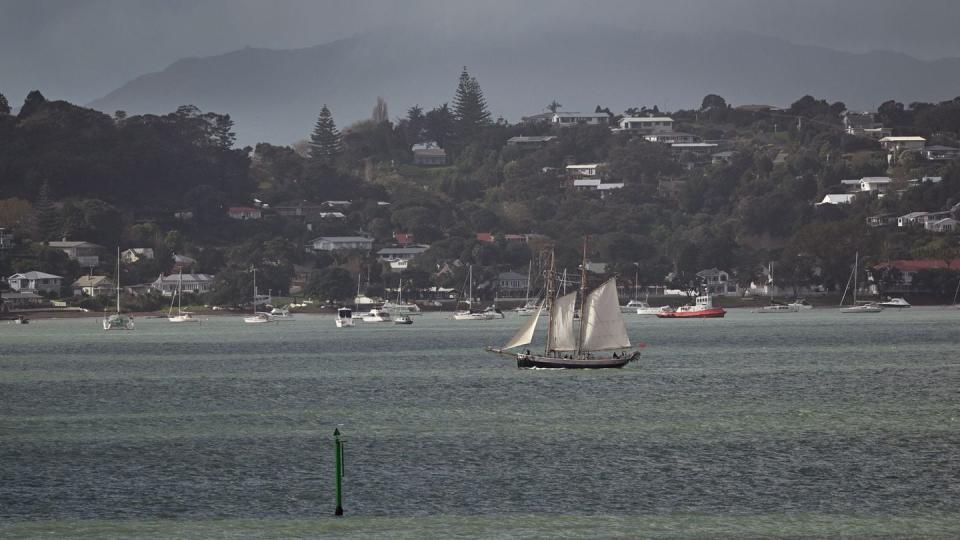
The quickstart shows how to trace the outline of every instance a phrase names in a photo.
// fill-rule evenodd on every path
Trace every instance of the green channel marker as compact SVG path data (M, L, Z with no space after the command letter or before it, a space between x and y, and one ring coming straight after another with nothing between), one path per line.
M336 503L335 516L343 516L342 499L342 487L343 465L343 447L339 431L336 427L334 432L335 444L336 489Z

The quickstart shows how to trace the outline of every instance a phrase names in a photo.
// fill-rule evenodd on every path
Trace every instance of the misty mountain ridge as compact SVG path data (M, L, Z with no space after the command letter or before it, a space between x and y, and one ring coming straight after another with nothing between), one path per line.
M89 105L104 111L124 110L130 114L168 112L185 103L233 116L241 145L263 141L286 144L308 136L322 104L328 104L340 128L369 117L378 95L387 99L391 117L403 116L407 108L418 103L426 110L452 100L459 73L464 65L479 81L493 115L515 122L524 116L540 112L554 98L570 111L592 111L597 104L618 112L627 108L658 105L663 111L698 107L704 94L717 93L733 104L760 103L785 106L806 94L831 101L843 101L850 109L874 109L889 98L905 102L946 100L960 94L960 59L922 61L902 53L883 51L856 54L814 46L800 46L775 38L743 33L734 34L664 35L588 27L483 38L405 28L367 33L308 48L287 50L246 48L213 57L181 59L160 72L141 76Z

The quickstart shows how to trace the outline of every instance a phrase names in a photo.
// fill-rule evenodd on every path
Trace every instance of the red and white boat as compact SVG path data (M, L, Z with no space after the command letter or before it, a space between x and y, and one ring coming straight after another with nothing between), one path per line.
M712 303L712 298L708 295L696 297L694 305L686 305L655 315L659 318L723 318L726 312L722 307L714 307Z

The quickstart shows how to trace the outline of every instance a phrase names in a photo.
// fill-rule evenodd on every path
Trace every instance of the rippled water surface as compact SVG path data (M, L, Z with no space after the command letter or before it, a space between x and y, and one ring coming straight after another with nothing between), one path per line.
M630 337L647 344L642 361L619 371L517 370L511 359L482 353L483 346L503 343L518 325L516 317L500 321L452 321L442 314L426 314L410 326L368 324L337 330L331 316L305 316L280 325L246 325L235 317L213 317L199 325L173 325L159 319L138 319L136 331L103 333L97 320L38 320L27 326L0 323L0 536L269 537L273 536L398 537L875 536L957 537L960 531L960 310L918 308L850 316L826 309L796 314L752 314L740 309L719 320L628 319ZM346 439L345 518L333 519L332 431L338 426Z

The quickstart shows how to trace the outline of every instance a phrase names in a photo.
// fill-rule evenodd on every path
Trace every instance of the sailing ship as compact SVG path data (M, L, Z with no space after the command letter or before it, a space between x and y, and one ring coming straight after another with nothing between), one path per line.
M114 330L134 330L134 321L132 316L121 313L120 298L121 298L120 277L120 251L118 245L117 252L116 287L116 313L109 316L105 314L102 323L103 329L107 331Z
M554 258L552 254L547 279L547 296L536 312L506 344L499 349L488 347L489 352L516 357L518 368L557 368L580 369L619 368L639 358L640 352L633 349L627 334L619 303L615 278L611 278L588 293L586 269L586 241L584 247L584 263L581 267L581 289L554 299L556 293L554 281ZM545 312L548 318L548 324L545 349L542 354L527 351L513 353L507 351L532 343L540 316ZM574 319L578 296L580 300L580 324L576 325ZM604 355L604 351L614 351L610 356Z
M841 309L841 313L853 314L862 313L877 313L883 311L884 308L875 302L858 302L856 297L858 286L857 277L858 279L859 256L859 252L855 253L855 262L840 302ZM847 292L850 288L851 279L853 284L852 293L853 304L849 307L844 308L843 305Z
M454 312L453 320L485 320L500 319L504 318L503 313L499 310L492 306L482 311L474 310L473 307L472 286L473 282L472 275L472 264L468 268L468 294L466 302L467 306L467 310L458 310Z
M182 309L182 268L179 274L177 288L173 298L171 298L171 304L168 313L168 321L172 323L177 323L200 322L200 320L193 317L191 312L184 312ZM173 315L173 305L175 299L177 303L177 314Z
M259 312L256 310L259 298L256 282L256 270L254 267L253 272L253 314L243 318L244 323L253 324L274 323L278 322L270 313L264 312Z

